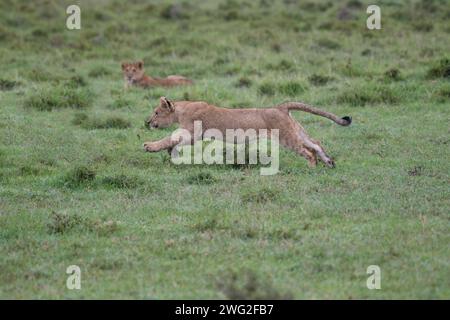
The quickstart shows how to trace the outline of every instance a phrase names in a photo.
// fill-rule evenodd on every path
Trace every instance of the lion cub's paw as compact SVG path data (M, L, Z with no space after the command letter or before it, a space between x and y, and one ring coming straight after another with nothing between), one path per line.
M331 159L327 159L329 160L325 161L325 164L330 168L334 168L336 167L335 162Z
M155 152L160 151L156 148L158 147L152 142L145 142L143 146L145 151L148 152Z

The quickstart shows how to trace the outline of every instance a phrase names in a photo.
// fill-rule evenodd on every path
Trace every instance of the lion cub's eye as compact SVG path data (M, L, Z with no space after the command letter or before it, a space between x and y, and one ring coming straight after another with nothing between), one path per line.
M155 114L156 115L158 115L160 113L156 111Z

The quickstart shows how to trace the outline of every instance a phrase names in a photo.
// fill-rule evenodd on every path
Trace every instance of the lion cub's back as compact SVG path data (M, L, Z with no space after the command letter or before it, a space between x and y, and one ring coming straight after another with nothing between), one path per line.
M273 128L272 122L279 123L283 121L283 114L277 109L272 108L268 109L250 108L235 109L225 108L221 108L214 106L209 106L203 110L202 117L207 124L207 128L215 128L224 132L227 129L241 129L245 130L249 129L253 129L257 130L262 129L269 129Z

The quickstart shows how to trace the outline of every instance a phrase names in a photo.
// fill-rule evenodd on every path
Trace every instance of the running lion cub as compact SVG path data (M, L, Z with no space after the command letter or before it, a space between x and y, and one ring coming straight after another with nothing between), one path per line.
M269 137L271 129L279 129L280 144L307 159L311 168L317 165L317 156L329 167L334 168L334 162L326 153L319 141L310 138L301 125L290 116L290 110L300 110L327 118L342 126L347 126L351 124L351 117L347 116L340 118L333 114L313 107L300 102L287 102L274 107L261 109L257 108L241 109L232 109L222 108L200 101L171 101L161 96L159 106L157 106L153 113L146 121L146 125L152 128L163 128L175 123L179 124L180 128L188 130L193 138L189 141L184 141L180 138L170 136L158 141L144 143L144 149L148 152L157 152L163 150L171 152L173 148L193 143L203 138L203 133L209 129L215 129L221 131L224 136L226 129L240 129L245 130L252 129L256 130L267 129ZM202 133L195 138L194 134L194 121L202 121Z
M193 83L193 81L189 79L182 76L176 75L172 75L165 78L153 78L149 76L145 75L144 69L144 65L143 61L138 61L136 62L130 62L132 63L123 62L121 65L124 77L125 85L126 89L132 86L146 87L159 86L168 87L182 85L188 85Z

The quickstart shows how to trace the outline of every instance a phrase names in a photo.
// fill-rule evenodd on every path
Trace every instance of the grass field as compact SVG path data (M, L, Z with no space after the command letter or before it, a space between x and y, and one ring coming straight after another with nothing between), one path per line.
M164 1L24 1L2 0L0 10L0 298L121 298L160 299L201 298L388 299L393 298L450 299L449 221L450 203L449 126L450 112L450 5L448 1L375 1L381 7L381 30L366 29L368 1L225 0L172 2ZM290 100L307 102L341 116L353 116L351 127L340 127L325 118L299 112L293 113L312 137L319 139L338 165L334 170L321 165L311 170L304 159L283 149L280 154L280 172L274 176L259 176L259 165L175 166L166 153L149 154L142 151L143 142L168 136L175 128L148 131L143 124L163 94L171 99L204 100L223 107L264 107ZM148 73L155 76L181 74L196 80L193 87L124 90L120 62L143 59ZM66 30L66 6L75 3L81 7L81 30ZM81 290L66 289L66 269L70 264L81 267ZM368 265L381 267L381 290L369 290L366 286Z

